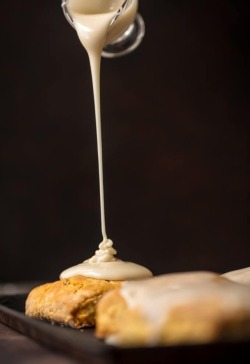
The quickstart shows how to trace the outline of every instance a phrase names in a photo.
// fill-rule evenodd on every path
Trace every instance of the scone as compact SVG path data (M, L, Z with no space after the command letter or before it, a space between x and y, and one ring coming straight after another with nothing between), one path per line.
M232 271L222 274L222 277L224 277L235 282L248 285L250 286L250 267L245 268Z
M232 282L212 272L188 272L184 273L168 274L141 281L123 283L120 288L106 294L99 302L97 306L96 327L96 335L100 338L104 338L111 344L122 346L143 346L189 344L194 344L246 338L250 339L250 287Z
M33 289L29 294L26 301L26 315L31 317L49 321L57 324L70 326L74 328L81 328L95 325L96 308L96 304L105 292L112 290L120 285L120 281L112 281L102 280L80 276L74 276L76 277L62 279L51 283L44 284Z

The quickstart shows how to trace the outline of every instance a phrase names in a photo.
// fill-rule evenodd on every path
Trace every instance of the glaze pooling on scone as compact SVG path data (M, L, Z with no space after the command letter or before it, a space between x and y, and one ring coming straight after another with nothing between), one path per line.
M78 275L82 275L86 277L90 277L98 279L115 280L127 280L140 279L152 277L152 273L146 268L140 265L130 262L126 262L119 259L115 257L116 251L112 246L112 242L108 238L107 242L103 242L99 244L99 250L96 251L94 256L80 264L67 269L61 273L60 277L61 279L66 278L73 277Z
M60 278L67 278L72 277L78 275L82 275L86 277L90 277L98 279L114 280L122 280L120 281L148 278L152 277L152 273L146 268L140 265L131 262L127 262L119 260L101 263L94 263L84 262L82 263L67 269L61 273Z
M125 282L121 288L121 293L127 302L129 307L134 308L139 306L148 318L151 321L155 323L156 317L161 317L162 310L166 311L166 306L169 311L172 306L176 304L193 300L201 300L211 294L221 295L221 299L227 302L226 309L232 306L243 305L250 311L250 301L246 300L239 300L239 296L234 293L240 293L240 297L244 295L250 299L250 290L242 290L242 287L226 280L219 286L217 282L218 276L216 273L208 272L189 272L185 273L173 273L168 275L169 279L166 283L166 275L159 276L147 281ZM155 309L155 304L157 300L157 312Z

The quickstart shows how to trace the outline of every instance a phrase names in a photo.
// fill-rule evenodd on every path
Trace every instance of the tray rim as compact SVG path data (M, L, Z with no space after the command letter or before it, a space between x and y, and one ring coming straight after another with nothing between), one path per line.
M28 296L24 294L15 294L13 295L0 296L0 322L8 326L22 334L51 349L57 350L67 355L79 360L88 360L88 363L105 364L110 364L111 350L112 349L100 342L91 335L85 336L83 341L82 338L82 331L75 330L70 328L64 328L56 325L52 325L45 321L31 318L26 316L25 313L8 307L4 304L1 303L4 299L16 299ZM92 349L94 343L94 351ZM92 329L85 329L89 331Z

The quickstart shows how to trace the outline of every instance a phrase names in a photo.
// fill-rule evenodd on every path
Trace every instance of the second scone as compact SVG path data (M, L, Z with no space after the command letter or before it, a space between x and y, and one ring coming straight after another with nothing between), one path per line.
M96 330L96 335L101 338L105 338L109 343L120 346L146 346L191 344L208 343L221 341L250 339L250 290L248 286L232 282L212 272L185 272L164 275L141 281L123 283L120 288L106 294L97 305Z

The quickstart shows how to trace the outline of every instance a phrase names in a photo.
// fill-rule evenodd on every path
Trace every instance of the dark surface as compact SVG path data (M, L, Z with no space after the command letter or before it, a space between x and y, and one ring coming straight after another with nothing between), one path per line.
M6 343L9 339L1 336L1 330L9 331L0 325L0 346L2 358L9 355L10 361L7 363L14 363L15 352L19 352L22 364L31 357L36 361L42 351L44 360L54 355L56 360L61 358L56 356L60 354L66 364L69 359L74 360L84 363L93 364L141 364L161 364L165 363L178 364L191 363L195 364L202 363L207 364L248 363L250 359L250 346L249 342L239 342L221 343L208 345L165 347L122 349L109 346L94 337L92 328L79 331L68 328L55 326L51 326L51 324L28 318L23 313L26 295L0 296L0 322L4 323L49 348L47 352L31 341L27 339L26 345L27 349L30 347L30 351L23 351L23 342L26 338L22 337L21 346L19 340L13 340L14 345L12 346L13 356L6 348Z
M247 126L249 119L248 95L249 77L249 20L248 1L210 0L140 0L140 11L146 22L146 35L140 47L132 55L114 60L104 59L102 65L102 107L107 230L122 258L144 264L156 274L177 271L206 269L223 272L248 266L250 249L247 227L248 194L247 161ZM2 0L1 79L1 129L0 234L0 281L55 280L63 269L78 263L92 255L101 240L96 146L92 91L88 59L74 32L63 17L59 0L21 1Z
M68 357L54 350L51 350L39 344L26 336L21 334L7 326L1 323L0 324L0 362L3 364L27 364L31 363L42 364L76 364L80 362Z

